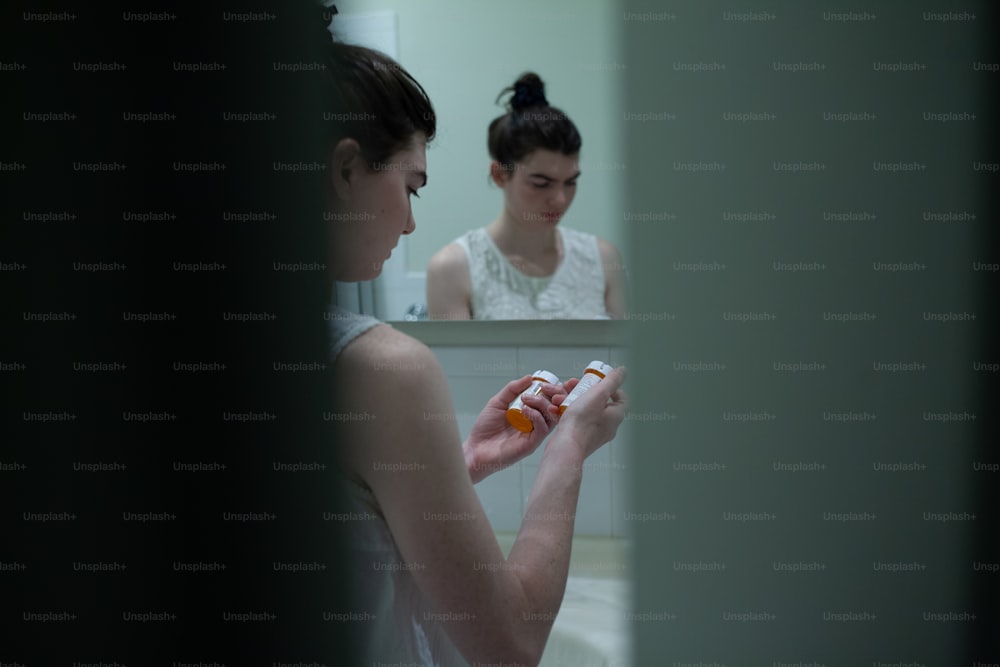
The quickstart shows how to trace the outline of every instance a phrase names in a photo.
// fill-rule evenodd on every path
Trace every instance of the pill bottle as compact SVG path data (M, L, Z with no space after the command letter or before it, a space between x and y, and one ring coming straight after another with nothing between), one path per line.
M530 419L523 412L524 405L521 398L524 394L533 395L538 395L541 391L542 385L548 383L552 384L560 382L558 377L552 373L544 370L536 370L532 375L532 384L514 400L510 404L506 412L507 421L516 429L523 432L533 432L534 426Z
M564 400L559 407L560 414L563 414L569 406L605 377L607 373L614 369L613 367L599 360L593 360L586 368L583 375L578 383Z

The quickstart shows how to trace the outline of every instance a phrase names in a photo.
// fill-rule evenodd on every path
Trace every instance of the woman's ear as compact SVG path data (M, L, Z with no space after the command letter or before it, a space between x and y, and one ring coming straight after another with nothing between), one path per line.
M494 160L490 164L490 179L499 187L503 188L510 176L501 164L498 161Z
M350 202L352 194L352 186L359 171L365 167L359 144L355 139L346 138L338 141L331 150L329 164L331 184L338 198L345 202Z

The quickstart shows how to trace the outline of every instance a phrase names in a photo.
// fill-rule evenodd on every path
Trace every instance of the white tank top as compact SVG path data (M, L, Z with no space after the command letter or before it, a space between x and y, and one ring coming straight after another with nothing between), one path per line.
M479 320L523 319L590 319L607 317L605 302L605 277L597 237L591 234L568 228L556 228L562 239L564 258L551 276L535 277L526 275L511 264L491 239L484 227L467 233L455 240L464 250L468 260L472 293L472 319Z

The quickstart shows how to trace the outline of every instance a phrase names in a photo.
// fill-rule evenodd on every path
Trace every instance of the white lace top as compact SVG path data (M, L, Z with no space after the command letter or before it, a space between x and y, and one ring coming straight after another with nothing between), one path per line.
M469 232L454 241L464 249L469 265L472 294L472 317L476 320L527 319L590 319L606 317L605 294L605 278L597 237L591 234L568 228L556 229L562 238L564 257L553 275L545 277L533 277L524 274L508 261L483 227Z

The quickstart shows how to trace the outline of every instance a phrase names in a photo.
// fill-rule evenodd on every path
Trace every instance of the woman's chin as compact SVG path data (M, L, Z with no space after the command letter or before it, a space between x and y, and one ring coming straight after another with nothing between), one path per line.
M385 262L388 261L388 255L384 260L380 260L372 263L369 270L370 276L365 280L371 280L376 278L380 276L383 270Z
M354 283L372 280L380 276L382 272L382 263L374 263L361 267L356 267L350 271L346 271L336 275L334 279L336 282L347 283Z

